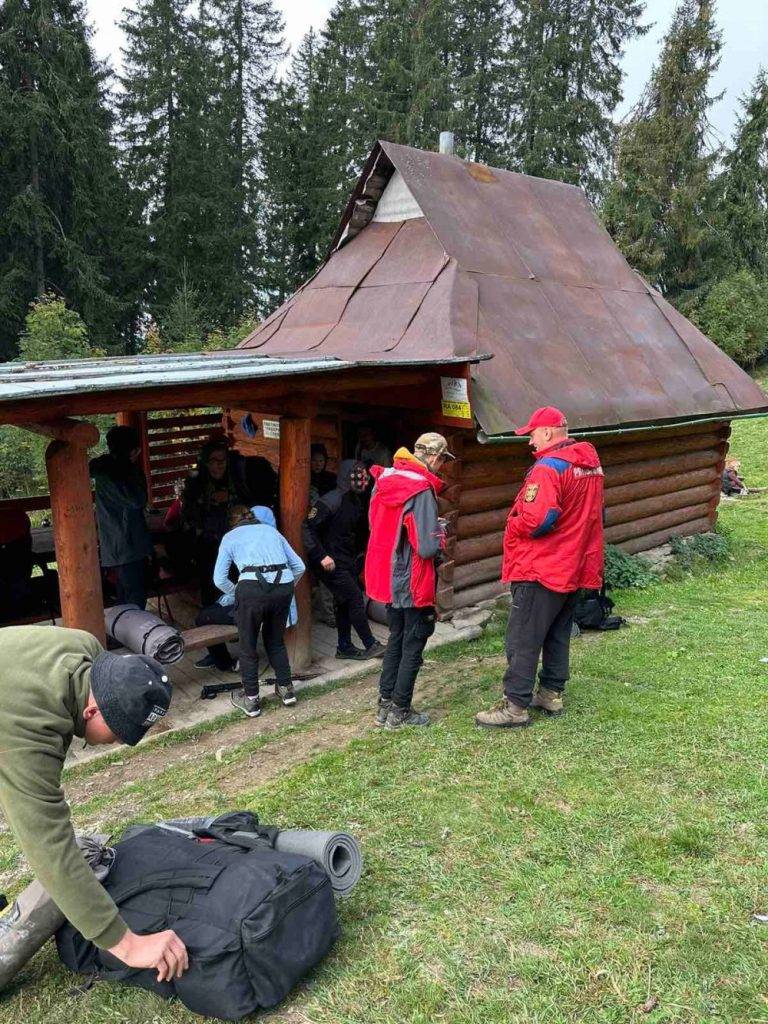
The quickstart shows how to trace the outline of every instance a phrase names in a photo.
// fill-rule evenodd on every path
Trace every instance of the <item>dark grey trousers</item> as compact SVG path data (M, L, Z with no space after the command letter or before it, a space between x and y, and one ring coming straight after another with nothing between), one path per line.
M512 599L506 633L506 653L508 664L504 677L504 694L517 705L527 708L531 701L536 682L536 673L540 656L543 664L538 679L544 687L560 692L564 691L569 675L569 659L573 612L578 592L562 593L555 592L536 582L521 582L510 585Z

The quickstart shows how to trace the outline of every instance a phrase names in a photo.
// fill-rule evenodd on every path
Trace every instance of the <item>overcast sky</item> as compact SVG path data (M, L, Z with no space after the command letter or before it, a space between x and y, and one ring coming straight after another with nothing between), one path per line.
M738 106L738 99L749 87L762 63L768 66L768 0L720 0L717 15L718 24L723 31L723 48L721 64L714 82L713 93L726 93L712 111L711 117L715 131L721 140L727 140L730 136ZM666 31L675 8L675 0L647 0L645 23L654 25L646 36L631 43L624 58L625 80L625 100L619 112L624 113L637 100L658 52L659 41ZM115 68L119 67L122 36L117 26L125 0L88 0L89 9L96 31L94 42L100 56L109 58ZM277 0L277 4L284 12L287 40L294 47L310 27L321 28L333 0Z

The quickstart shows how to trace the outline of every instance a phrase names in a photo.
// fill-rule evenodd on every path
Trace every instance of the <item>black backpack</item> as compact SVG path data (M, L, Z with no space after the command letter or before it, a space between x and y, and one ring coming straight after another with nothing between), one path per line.
M574 620L581 630L616 630L626 623L626 619L620 616L612 614L614 603L607 595L605 585L601 590L591 589L583 589L580 593L574 609Z
M340 932L330 877L310 858L273 850L275 830L259 828L254 817L251 835L214 828L222 819L193 838L161 827L140 827L115 847L116 861L103 884L120 909L123 919L132 930L142 935L172 928L188 947L190 968L176 981L158 983L155 970L131 969L95 946L67 922L55 936L60 959L71 970L150 989L167 998L177 996L189 1010L208 1016L235 1021L259 1009L276 1006L327 953Z

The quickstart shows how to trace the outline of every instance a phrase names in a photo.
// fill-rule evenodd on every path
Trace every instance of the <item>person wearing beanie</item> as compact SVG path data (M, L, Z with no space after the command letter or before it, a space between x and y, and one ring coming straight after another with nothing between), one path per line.
M425 646L436 627L436 560L440 557L445 541L444 523L438 517L437 497L445 485L437 475L445 463L455 457L449 452L446 439L438 433L430 432L422 435L415 441L413 454L404 447L396 450L393 468L370 467L375 483L369 510L370 535L365 564L365 585L369 597L386 604L390 632L382 666L376 725L392 730L406 725L423 726L429 725L429 716L412 708L412 697Z
M6 669L4 684L0 686L0 808L33 873L64 915L82 935L132 968L156 968L160 981L180 976L189 964L185 945L171 929L139 936L128 929L115 904L91 870L76 843L69 808L60 785L65 756L75 736L92 745L119 742L136 745L151 726L164 717L170 703L172 687L160 664L143 655L107 653L90 633L61 627L19 626L0 629L0 661Z
M328 453L325 445L321 443L312 443L311 448L310 469L311 467L310 486L312 499L311 504L321 497L335 488L336 484L336 475L327 469Z
M144 610L147 596L146 587L147 560L154 550L145 517L145 510L148 500L146 479L138 461L141 450L140 438L136 429L126 426L114 426L106 434L108 453L93 459L89 464L90 474L94 480L101 566L115 571L118 604L135 604Z
M516 435L527 435L535 458L508 516L503 545L502 580L510 585L511 601L505 641L508 666L504 675L502 700L494 707L475 716L477 726L485 728L513 728L531 725L529 707L555 717L564 713L563 695L569 675L569 657L574 608L580 588L600 589L603 578L603 473L597 452L591 443L569 438L565 414L555 407L537 408L526 425L515 431ZM539 658L542 662L536 689Z

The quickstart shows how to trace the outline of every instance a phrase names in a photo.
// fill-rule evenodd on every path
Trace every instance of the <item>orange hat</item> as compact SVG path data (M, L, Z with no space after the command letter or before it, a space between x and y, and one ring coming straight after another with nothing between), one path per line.
M560 410L554 407L541 407L534 412L526 425L514 431L515 435L519 436L531 433L534 429L542 427L563 427L567 425L566 417Z

